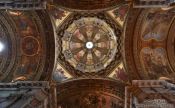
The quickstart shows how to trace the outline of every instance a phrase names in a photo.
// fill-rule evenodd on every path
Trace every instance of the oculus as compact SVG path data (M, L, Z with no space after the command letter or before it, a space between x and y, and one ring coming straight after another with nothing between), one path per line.
M3 51L5 46L4 45L0 40L0 52L2 52Z

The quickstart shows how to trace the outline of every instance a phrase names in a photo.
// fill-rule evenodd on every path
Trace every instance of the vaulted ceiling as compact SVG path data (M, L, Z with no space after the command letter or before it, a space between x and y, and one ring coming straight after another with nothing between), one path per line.
M114 108L123 106L124 100L124 88L126 85L130 85L132 80L142 79L158 79L162 77L166 77L172 80L175 78L175 53L174 42L175 38L174 33L174 17L175 15L174 8L162 8L146 9L134 8L130 3L119 0L55 0L48 2L46 10L32 10L28 11L18 10L0 10L0 82L11 82L23 80L56 82L57 86L58 103L62 106L67 108L78 102L78 106L86 108L94 108L105 103L106 107L110 106L112 104ZM71 99L67 99L71 96Z
M54 56L55 58L54 51L55 51L54 46L54 39L53 34L54 36L53 30L51 29L48 32L48 28L51 28L52 28L51 22L49 18L47 13L44 11L37 12L31 11L26 12L22 11L15 11L11 10L7 11L1 10L0 15L0 19L1 23L0 27L1 31L1 41L0 39L2 49L1 52L1 57L0 70L1 68L0 76L0 80L4 82L8 82L18 80L32 80L49 79L50 74L53 70L54 64Z

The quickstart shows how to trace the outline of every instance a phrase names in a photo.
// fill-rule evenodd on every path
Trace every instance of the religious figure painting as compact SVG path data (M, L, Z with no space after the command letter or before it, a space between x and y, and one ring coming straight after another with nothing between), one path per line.
M118 67L115 71L115 75L114 73L113 78L118 79L122 81L123 81L127 82L128 80L128 78L125 72L123 67L121 68L122 67Z
M61 25L64 20L69 16L70 12L63 10L53 7L50 7L49 13L51 17L51 20L52 18L55 23L55 26L56 28Z
M142 65L147 73L148 76L154 79L157 79L157 77L164 76L170 76L171 72L171 71L168 65L165 51L163 48L158 48L154 49L148 48L143 48L141 52L141 59Z
M58 64L56 69L53 73L53 80L55 80L57 82L61 82L71 78L73 77L67 72Z
M153 39L159 41L163 41L165 38L168 32L169 25L171 20L171 15L167 14L169 13L158 12L155 10L150 11L152 12L148 12L144 20L143 19L141 26L142 24L141 35L142 39L147 41Z
M57 19L61 20L66 16L65 11L59 9L53 8L51 8L50 11L51 15L52 14L55 19Z
M28 57L24 56L22 58L21 65L19 65L17 69L13 75L13 80L17 80L18 78L18 81L21 77L21 76L28 80L32 80L33 77L36 76L37 72L36 74L38 66L38 61L33 58L30 58L30 61Z
M126 20L125 19L126 14L128 10L128 5L124 5L114 10L113 13L114 13L116 18L118 18L122 21Z
M121 63L109 76L109 77L122 81L126 82L129 81L128 76L125 70L124 69L123 63Z
M122 28L128 11L129 7L128 5L122 5L118 7L113 10L108 12L110 16L111 15L113 17L116 22L118 22L118 23Z
M66 80L67 78L65 75L63 70L61 69L56 69L55 73L54 74L56 75L53 76L55 80L59 82L60 81Z
M69 99L67 99L65 103L60 104L58 108L123 108L123 102L116 98L108 95L103 94L103 91L102 93L98 92L98 93L96 92L94 93L81 93L77 96L78 95L74 95Z
M31 15L31 14L26 13L28 12L14 11L8 11L9 15L12 16L12 17L15 21L16 25L19 27L21 34L25 36L34 35L36 33L36 29L34 29L35 27L33 20L34 19L30 19Z

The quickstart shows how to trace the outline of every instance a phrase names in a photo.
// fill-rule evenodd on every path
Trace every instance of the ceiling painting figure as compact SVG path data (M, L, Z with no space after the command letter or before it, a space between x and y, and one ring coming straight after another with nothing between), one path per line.
M118 65L116 69L110 74L109 75L108 77L113 78L117 80L120 80L127 83L129 81L128 77L129 78L125 70L123 63L119 64L121 65Z
M167 32L168 34L168 27L169 29L171 18L174 16L170 13L171 14L167 15L166 12L159 10L157 10L153 9L155 10L151 10L148 12L144 12L146 13L145 15L144 13L145 17L142 21L142 23L143 27L142 25L141 35L144 40L148 40L147 41L152 39L158 41L163 41L166 37Z
M169 77L171 77L171 73L172 74L170 69L168 65L166 56L165 51L163 48L158 48L154 49L148 48L143 48L140 55L141 57L141 62L142 62L145 69L145 72L147 72L148 76L153 78L154 79L158 79L158 78L163 76L167 74L169 74Z
M118 7L114 9L107 12L122 28L124 26L125 18L126 20L127 13L129 9L129 5L125 4L121 5Z
M67 72L59 65L57 65L57 69L56 67L55 72L53 72L53 77L52 75L53 79L54 80L57 82L59 82L67 80L73 77Z
M166 77L171 79L174 80L175 73L174 72L175 67L174 66L174 32L173 34L174 26L174 10L173 8L165 9L158 8L140 9L134 9L132 7L129 13L131 14L135 14L133 17L129 16L126 24L127 24L125 31L125 55L124 57L126 61L124 62L128 69L131 73L133 72L136 74L128 74L132 76L135 79L139 78L144 79L159 79L159 77ZM132 45L132 49L128 47ZM130 28L135 27L132 29Z

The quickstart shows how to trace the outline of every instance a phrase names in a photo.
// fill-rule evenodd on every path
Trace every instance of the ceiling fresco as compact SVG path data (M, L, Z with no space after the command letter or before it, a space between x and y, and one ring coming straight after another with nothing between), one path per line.
M173 34L174 27L173 22L174 24L174 9L168 8L170 9L164 9L159 8L155 9L144 9L146 10L138 9L130 9L130 14L135 14L133 17L129 16L128 20L127 21L127 25L125 31L125 63L127 67L129 74L132 79L159 79L159 77L167 77L173 80L174 80L175 76L174 70L175 68L174 64L175 60L173 59L174 57L174 32ZM131 47L129 49L129 46L133 46Z
M0 98L0 105L6 106L12 103L21 107L25 100L26 107L38 106L48 108L123 108L125 103L125 108L133 107L134 103L144 103L143 99L162 99L161 95L162 91L169 94L175 87L173 84L175 80L175 8L135 8L132 0L49 0L43 5L47 8L40 10L12 10L0 10L0 83ZM166 98L172 98L174 103L174 96L170 94ZM148 2L151 3L155 2L155 0ZM161 80L165 80L163 84ZM154 95L150 94L150 90ZM32 1L28 0L30 4ZM25 6L31 6L29 4ZM8 82L7 84L3 82ZM148 93L148 95L143 93Z
M64 21L71 13L71 12L61 9L57 7L50 5L52 6L49 6L48 12L50 15L50 17L53 22L52 24L53 24L55 28L58 28Z
M121 0L94 0L96 1L92 0L77 0L79 1L75 0L53 0L52 4L53 4L59 7L66 9L70 11L90 11L94 10L98 11L107 10L114 8L124 2Z
M122 63L120 65L121 59L120 50L121 45L121 41L120 36L123 29L123 25L129 8L129 6L125 4L122 4L111 10L107 11L104 13L85 13L81 14L81 12L75 13L77 12L72 12L59 8L54 5L50 5L48 10L57 35L56 37L56 53L57 63L55 66L55 70L53 76L56 81L60 82L59 78L67 78L65 79L73 78L76 76L91 76L102 75L111 77L115 79L121 80L128 81L127 76L124 70ZM117 74L120 69L121 65L121 69L122 75ZM55 79L55 73L58 79L58 80ZM63 73L64 70L64 75L57 73ZM120 76L123 78L118 78ZM60 77L58 78L58 74Z
M63 53L66 59L70 64L71 65L78 70L84 72L97 72L103 69L104 69L110 64L118 50L117 49L118 44L117 43L117 38L114 33L114 30L104 21L97 18L89 17L85 17L87 18L83 18L76 20L65 30L64 35L62 39L62 45L63 49L62 53Z
M115 71L113 71L107 76L110 78L111 78L122 81L127 83L128 81L129 83L129 78L127 73L122 62L117 66L116 67L114 70Z
M107 12L116 22L116 23L122 27L124 26L124 24L127 14L129 7L129 5L127 4L123 4L119 6L118 6L114 9Z
M97 75L103 74L104 75L110 73L116 66L121 61L120 56L121 58L120 48L121 50L120 40L121 30L119 26L117 24L113 23L115 21L106 14L101 13L91 14L85 14L75 13L70 15L68 19L57 29L58 51L59 53L57 61L72 75L75 76L83 75L87 74L92 75L98 74ZM63 41L58 41L61 40Z
M19 80L39 80L42 76L46 79L46 73L49 77L49 75L47 72L52 70L54 61L54 57L48 61L46 59L49 54L45 52L48 51L47 47L52 47L49 45L45 45L46 41L49 41L49 37L48 39L44 36L50 33L45 34L42 22L39 15L35 12L11 11L1 11L0 16L1 26L0 24L1 32L1 44L5 47L2 51L1 55L0 72L1 72L0 79L2 81L6 81L8 82L14 80L12 81ZM48 62L52 63L49 65L46 63ZM47 68L44 66L48 66ZM44 73L45 75L41 75Z
M123 100L124 96L123 92L119 92L124 90L124 87L125 85L119 81L119 82L114 81L116 80L98 78L96 79L82 78L84 79L78 79L70 81L65 82L58 84L57 89L60 90L56 93L58 93L58 107L69 108L104 108L123 108L123 106L122 106L124 101ZM71 99L70 97L71 95Z
M66 71L63 67L58 64L57 64L56 68L53 73L53 77L52 75L54 81L59 82L60 82L73 78L69 73L69 72Z

